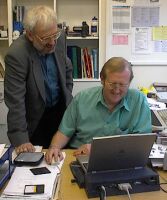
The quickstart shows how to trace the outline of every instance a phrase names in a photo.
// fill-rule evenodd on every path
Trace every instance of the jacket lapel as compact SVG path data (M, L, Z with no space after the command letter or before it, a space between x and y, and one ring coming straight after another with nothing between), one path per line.
M46 98L45 89L43 76L40 60L39 61L38 56L37 54L33 54L32 57L33 66L32 64L33 68L33 70L32 68L34 74L34 78L36 82L36 84L42 97L45 103Z

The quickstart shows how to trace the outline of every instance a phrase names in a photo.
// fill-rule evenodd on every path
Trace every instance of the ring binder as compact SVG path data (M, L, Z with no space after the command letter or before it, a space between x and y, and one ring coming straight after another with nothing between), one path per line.
M8 179L9 178L10 178L13 172L15 167L14 166L12 163L12 153L13 149L11 146L7 148L4 148L4 152L1 157L0 160L0 189L1 189ZM6 162L7 161L9 162Z

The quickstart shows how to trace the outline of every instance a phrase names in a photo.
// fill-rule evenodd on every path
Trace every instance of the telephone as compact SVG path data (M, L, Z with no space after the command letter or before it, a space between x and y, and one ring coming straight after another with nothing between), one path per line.
M162 83L154 82L153 85L156 91L157 99L158 101L162 102L167 103L167 83Z

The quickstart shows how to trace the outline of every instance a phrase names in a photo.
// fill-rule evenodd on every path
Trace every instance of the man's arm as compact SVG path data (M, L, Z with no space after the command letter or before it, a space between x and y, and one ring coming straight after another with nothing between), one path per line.
M58 159L62 160L63 158L63 154L62 156L61 150L68 142L70 139L69 137L65 136L62 132L58 130L53 137L49 148L45 155L45 159L48 164L51 164L53 160L56 161L58 161Z
M7 119L8 121L8 135L9 139L13 146L15 146L15 147L24 143L28 143L29 142L29 138L27 129L26 114L25 104L26 82L26 77L27 71L25 63L22 63L21 58L21 56L17 56L16 53L12 52L5 57L5 68L4 89L4 94L5 102L9 110Z
M138 102L142 102L135 107L137 108L135 108L138 114L136 116L136 122L137 122L134 128L134 133L150 133L152 132L151 115L150 109L146 98L142 93L140 96L141 101L140 99Z
M66 59L66 85L70 92L72 92L73 86L73 75L72 68L73 70L72 64L69 58L67 56Z
M91 144L83 144L85 145L81 145L78 149L74 151L73 155L75 156L82 155L89 155L90 153L91 148Z
M69 92L72 92L73 86L73 67L71 61L66 54L66 84L67 88L71 91ZM65 52L67 55L67 44L66 33L65 36Z

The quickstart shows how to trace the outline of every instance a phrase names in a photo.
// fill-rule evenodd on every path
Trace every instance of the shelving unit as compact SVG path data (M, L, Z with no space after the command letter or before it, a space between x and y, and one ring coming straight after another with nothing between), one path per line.
M66 25L69 26L70 30L72 30L73 26L81 26L83 21L86 21L89 26L89 30L91 26L91 19L95 16L98 18L99 22L99 37L94 37L90 36L85 38L79 37L67 37L68 43L68 45L77 45L82 48L87 47L89 48L87 49L93 48L97 48L99 52L98 52L100 56L101 54L100 40L101 38L101 29L100 25L101 17L101 11L100 7L102 3L101 0L87 0L83 1L73 0L46 0L48 1L42 0L1 0L0 2L0 12L2 16L2 18L0 15L0 25L4 25L8 31L8 37L6 38L0 38L0 43L4 42L3 46L7 48L13 41L12 35L13 33L13 11L15 6L24 6L25 10L32 6L39 5L46 5L52 7L57 12L58 20L59 23L66 22ZM101 67L101 57L99 57L98 62L99 64L98 69L100 65ZM94 79L87 79L87 81L91 81ZM2 9L3 12L1 12Z
M56 0L57 10L58 20L59 24L65 22L66 26L70 27L69 28L69 31L72 31L74 26L82 26L82 22L85 21L89 26L89 34L91 34L90 30L91 28L91 21L94 16L98 17L99 23L101 20L101 14L100 12L101 0L87 0L83 1L73 0ZM84 38L82 37L67 37L67 45L70 46L75 46L75 45L81 48L81 49L86 48L91 51L91 49L98 49L98 54L101 55L100 41L101 31L100 23L99 24L99 37L92 37L91 35ZM83 81L86 82L94 81L96 81L99 79L89 78L84 78L80 79L77 78L73 80L77 82ZM97 63L99 64L97 67L101 66L101 61L99 56Z
M73 26L81 26L83 21L86 21L90 29L91 20L95 15L98 19L99 23L99 37L88 37L84 38L80 37L67 37L67 45L77 45L83 47L94 48L98 48L99 52L99 57L98 61L99 65L99 72L105 60L105 31L101 31L105 29L105 12L106 8L105 6L106 0L87 0L83 1L73 0L30 0L0 0L0 26L5 25L8 30L8 38L0 38L0 62L4 57L8 48L13 41L12 35L13 33L13 10L14 6L18 5L23 6L26 8L37 5L46 5L52 7L57 13L58 18L58 22L63 22L65 21L68 26L72 29ZM84 88L90 87L100 83L100 79L89 79L74 79L74 89L81 90L82 88L82 84L84 83L83 89ZM76 93L74 90L74 94Z

